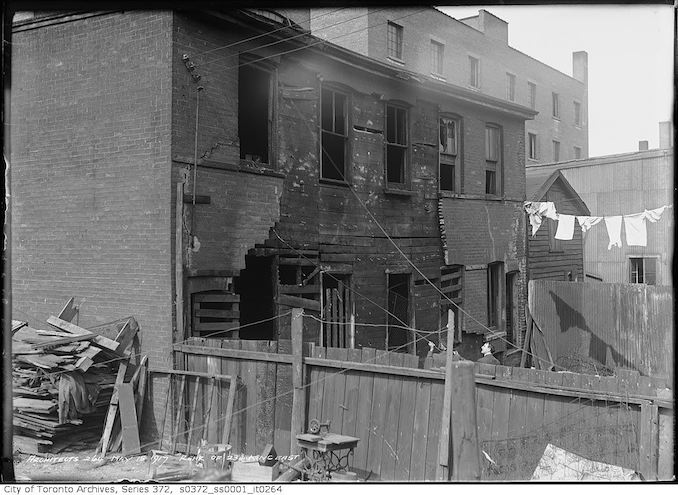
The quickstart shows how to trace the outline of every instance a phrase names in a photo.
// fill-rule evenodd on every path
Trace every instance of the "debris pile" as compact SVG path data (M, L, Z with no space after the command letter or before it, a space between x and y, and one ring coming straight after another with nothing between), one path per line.
M130 317L88 330L69 322L78 310L72 306L72 298L59 316L52 316L46 321L52 328L48 330L35 329L20 321L12 321L12 339L14 434L15 449L28 453L57 453L74 444L82 444L97 440L101 436L107 411L113 395L116 375L122 362L130 359L130 347L139 328L134 318ZM103 335L107 332L116 337L110 338Z

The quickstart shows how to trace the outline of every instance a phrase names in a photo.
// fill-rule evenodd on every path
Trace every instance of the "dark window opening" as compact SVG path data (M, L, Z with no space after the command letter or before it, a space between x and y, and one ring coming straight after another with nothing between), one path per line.
M486 177L486 194L491 195L496 195L501 194L501 141L500 130L497 126L486 126L485 141Z
M276 340L277 336L277 327L276 320L262 321L274 317L277 311L273 296L273 258L269 256L264 257L247 255L245 258L246 268L240 272L237 289L240 295L241 325L248 325L247 327L239 331L239 338L244 339Z
M407 165L408 133L407 127L408 123L407 114L407 110L403 108L387 105L386 114L386 160L387 182L393 183L404 184Z
M518 272L514 271L506 274L506 337L509 342L514 342L514 338L517 322L518 324L518 315L517 311L518 307L518 292L515 287L517 279Z
M269 164L269 153L271 110L271 73L249 65L244 65L239 68L238 93L238 131L240 143L240 158L266 164Z
M322 278L323 292L323 338L322 342L325 347L334 347L347 348L351 347L351 326L353 311L353 304L350 289L350 275L342 275L338 274L324 273Z
M486 170L486 194L492 195L496 195L497 191L496 186L496 171L492 170Z
M456 190L455 185L456 181L455 172L455 164L443 163L441 161L440 168L440 189L453 192Z
M556 162L560 161L560 142L554 140L553 143L553 161Z
M553 92L552 95L552 115L555 119L560 117L559 106L559 97L558 93Z
M440 162L440 189L448 191L462 191L459 183L461 178L457 174L458 149L459 145L458 141L460 134L458 121L450 118L439 118L439 128L440 140L439 144Z
M388 291L387 302L387 308L389 312L387 319L387 350L401 352L407 352L411 341L410 331L404 327L409 327L410 279L410 274L387 274Z
M344 181L346 177L347 133L347 120L346 116L347 102L347 97L343 94L323 88L321 95L321 125L322 129L321 144L322 149L321 178Z
M489 263L487 271L487 279L488 311L488 326L493 327L498 327L500 323L501 286L501 282L503 275L503 263L499 262L494 263Z
M537 159L537 135L533 133L528 133L528 157L531 159Z
M656 258L629 258L630 266L630 270L629 283L642 283L650 285L656 285Z

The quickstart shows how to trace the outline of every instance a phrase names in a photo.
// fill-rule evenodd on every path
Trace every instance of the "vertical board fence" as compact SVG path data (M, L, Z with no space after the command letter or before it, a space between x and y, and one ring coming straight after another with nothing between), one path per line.
M475 392L477 433L481 448L492 461L483 461L482 480L518 480L530 478L548 442L592 460L621 466L639 472L647 479L670 479L673 474L673 396L670 390L663 388L663 381L641 376L636 372L626 372L614 377L552 372L475 363ZM296 422L305 431L310 420L329 421L331 432L360 437L351 466L359 475L370 480L435 481L438 466L445 377L438 360L426 358L423 370L415 356L372 349L325 348L304 344L302 350L305 412ZM273 443L279 455L289 454L292 437L292 345L290 341L278 342L195 338L174 346L187 370L240 377L230 436L234 453L260 454L267 443ZM184 393L190 400L195 397L197 418L210 407L207 385L187 383ZM216 386L217 395L212 399L219 415L225 412L227 392ZM213 432L207 431L207 440L221 437L218 424Z
M554 360L573 354L588 356L612 368L618 367L634 369L647 376L662 377L672 384L673 378L673 291L671 287L640 284L584 283L535 280L529 282L528 295L530 312L544 334Z

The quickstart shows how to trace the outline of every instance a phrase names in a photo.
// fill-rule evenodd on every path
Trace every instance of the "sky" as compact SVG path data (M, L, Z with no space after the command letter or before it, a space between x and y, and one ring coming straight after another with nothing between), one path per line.
M488 6L438 7L442 11L457 19L476 15L479 9L484 8L509 23L509 45L567 74L572 76L572 51L588 51L589 87L589 157L634 151L638 150L638 140L648 140L650 149L658 147L658 122L672 119L673 91L673 50L674 36L672 7L659 5L605 6Z

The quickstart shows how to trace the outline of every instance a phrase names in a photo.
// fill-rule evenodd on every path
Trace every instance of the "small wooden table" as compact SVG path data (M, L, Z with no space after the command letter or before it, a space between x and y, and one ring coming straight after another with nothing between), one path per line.
M310 465L305 471L307 478L313 481L322 481L330 479L332 472L349 469L349 459L358 443L360 438L332 433L328 433L324 435L306 433L297 435L296 438L304 456L310 461Z

